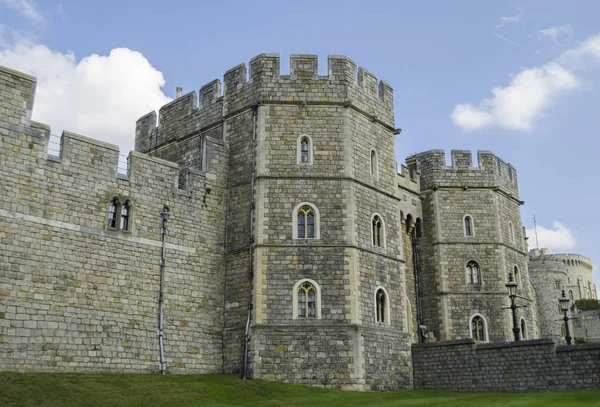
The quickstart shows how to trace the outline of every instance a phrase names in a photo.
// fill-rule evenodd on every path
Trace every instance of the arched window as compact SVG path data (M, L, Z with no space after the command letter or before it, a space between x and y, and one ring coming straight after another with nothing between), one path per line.
M561 325L561 335L562 337L566 337L566 328L564 323L562 324Z
M570 300L573 300L574 299L573 292L572 290L569 290L569 296Z
M315 238L315 213L311 206L305 205L300 208L297 213L298 221L298 231L297 238Z
M470 337L478 341L487 341L487 327L485 319L480 315L474 315L470 321Z
M389 314L390 310L389 297L384 287L378 286L375 291L375 319L377 323L381 323L390 324L390 318Z
M520 274L517 266L515 265L513 269L513 271L514 281L518 283L516 284L520 284L521 283L520 278Z
M464 232L465 236L474 236L474 229L473 220L471 216L467 215L464 218Z
M116 229L117 225L117 213L120 206L119 200L116 197L111 200L109 204L108 217L108 227L114 229Z
M376 177L378 176L378 159L377 154L375 150L371 150L370 153L370 168L371 176Z
M523 340L527 339L527 334L526 323L524 319L522 317L520 324L521 331L522 337Z
M514 243L514 230L512 222L509 221L508 225L509 241L512 243Z
M297 164L313 164L313 142L311 137L307 134L303 134L298 137L297 142Z
M480 268L477 262L473 261L469 261L467 264L466 269L466 280L468 284L479 284L481 283L481 279Z
M130 205L130 201L126 201L122 206L121 208L120 225L120 229L123 230L129 230Z
M373 214L371 219L372 245L375 246L385 248L385 226L384 222L382 218L379 214Z
M321 294L319 285L314 281L310 279L303 279L296 283L293 289L293 319L302 318L308 318L321 319L321 302L320 298Z
M292 216L292 235L293 239L320 239L320 217L318 209L315 205L307 202L302 202L294 208Z

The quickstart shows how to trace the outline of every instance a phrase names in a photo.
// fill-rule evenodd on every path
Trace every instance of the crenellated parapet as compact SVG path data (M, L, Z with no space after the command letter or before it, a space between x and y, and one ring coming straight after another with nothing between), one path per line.
M430 150L415 155L409 156L406 160L408 168L420 173L420 181L422 190L441 188L492 188L503 191L507 195L518 200L518 190L517 173L514 167L488 151L477 151L478 167L473 166L472 153L467 150L451 150L451 165L446 165L446 156L444 150Z
M180 97L161 108L158 113L151 112L139 119L136 125L136 151L149 151L171 141L170 137L180 134L181 127L187 127L186 133L203 130L212 126L242 110L261 104L296 104L305 105L316 104L325 105L330 104L351 107L367 115L371 120L379 122L390 129L394 128L393 109L393 90L386 82L378 80L375 76L345 56L332 55L328 56L328 75L318 75L318 57L314 55L290 55L290 75L282 75L280 69L280 58L278 54L260 54L249 61L249 71L244 63L226 71L222 80L215 79L200 88L199 98L195 91Z
M407 190L416 194L420 194L421 189L420 180L420 173L414 169L407 167L409 166L401 165L400 166L397 173L396 180L398 188L402 189Z

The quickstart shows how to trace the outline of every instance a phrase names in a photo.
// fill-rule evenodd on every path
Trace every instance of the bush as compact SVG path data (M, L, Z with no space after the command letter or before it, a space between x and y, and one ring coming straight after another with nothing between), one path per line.
M578 337L575 337L574 340L575 344L584 344L589 343L586 339Z
M579 310L583 311L596 310L600 310L600 301L593 299L584 299L580 300L575 300L575 305Z

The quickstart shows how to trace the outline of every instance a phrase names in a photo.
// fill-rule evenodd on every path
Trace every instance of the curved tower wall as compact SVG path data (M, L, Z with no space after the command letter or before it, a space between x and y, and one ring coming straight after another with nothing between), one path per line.
M552 255L545 255L536 250L530 251L529 266L529 271L531 282L536 292L537 308L541 338L550 338L558 342L564 342L561 331L563 313L559 310L559 299L562 293L562 289L567 287L567 270L563 263Z
M487 151L478 152L479 167L473 167L471 153L467 151L452 151L452 166L447 166L444 151L433 150L407 157L408 166L419 170L424 224L421 246L424 321L437 340L465 339L471 337L470 320L475 315L481 315L486 322L487 340L496 341L510 340L512 336L512 319L509 311L502 310L509 302L505 285L509 274L517 266L520 275L518 293L520 303L529 307L518 310L519 319L524 318L528 331L537 326L527 269L527 255L519 208L522 203L519 199L516 171L513 167ZM466 276L466 266L469 261L475 261L479 264L481 277L479 284L468 284ZM471 236L465 235L464 216L471 216L473 232Z

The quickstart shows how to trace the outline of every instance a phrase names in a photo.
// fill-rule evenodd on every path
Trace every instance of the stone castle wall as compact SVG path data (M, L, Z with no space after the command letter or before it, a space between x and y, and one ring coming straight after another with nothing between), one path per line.
M157 304L161 250L161 220L158 214L165 204L170 205L169 233L166 237L165 320L165 347L168 369L173 372L217 373L221 371L223 280L223 249L224 215L217 210L226 193L208 174L187 174L187 190L177 189L179 170L175 164L137 153L130 153L128 176L117 176L118 148L114 146L67 132L63 133L59 158L46 154L50 128L29 120L36 86L33 78L1 68L1 105L8 107L0 117L0 176L4 198L0 207L0 243L4 260L0 268L0 338L2 353L0 369L15 371L77 371L156 372L158 359ZM108 228L108 205L113 196L129 200L131 207L129 231L119 231Z
M426 344L416 344L412 346L415 389L439 389L470 392L516 392L559 391L579 389L597 389L600 382L600 373L597 362L600 357L600 345L559 346L547 339L507 343L477 343L471 339L457 341Z

